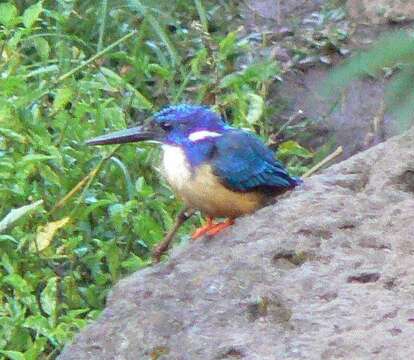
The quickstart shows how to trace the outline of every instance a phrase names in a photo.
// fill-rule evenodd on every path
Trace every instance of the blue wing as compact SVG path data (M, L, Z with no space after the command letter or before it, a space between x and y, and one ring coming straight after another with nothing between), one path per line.
M247 191L256 189L265 191L274 192L291 188L299 184L300 180L289 175L287 171L280 162L275 159L272 151L264 145L260 139L254 135L237 129L226 132L223 136L216 138L214 150L211 161L214 174L219 177L223 184L229 188L236 191Z

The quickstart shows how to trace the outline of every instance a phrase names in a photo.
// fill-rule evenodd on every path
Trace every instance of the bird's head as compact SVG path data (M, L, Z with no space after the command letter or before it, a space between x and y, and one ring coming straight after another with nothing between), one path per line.
M220 116L209 108L204 106L182 104L167 107L160 111L154 114L150 122L146 125L127 129L104 135L98 137L87 141L87 145L94 145L115 144L150 140L172 145L184 145L190 143L197 142L209 138L220 136L229 126L224 122Z

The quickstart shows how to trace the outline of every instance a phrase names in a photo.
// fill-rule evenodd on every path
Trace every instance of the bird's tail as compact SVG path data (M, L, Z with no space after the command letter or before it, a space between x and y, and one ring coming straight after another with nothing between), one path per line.
M293 176L291 176L292 181L292 185L295 186L299 186L299 185L303 184L303 180L299 177Z

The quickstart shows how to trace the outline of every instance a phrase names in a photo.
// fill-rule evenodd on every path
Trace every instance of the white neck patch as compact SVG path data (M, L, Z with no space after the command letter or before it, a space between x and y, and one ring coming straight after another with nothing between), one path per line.
M188 137L188 139L193 142L194 142L206 139L206 138L219 137L223 135L219 133L206 130L201 130L191 133Z
M169 183L172 187L178 191L184 187L190 180L192 174L191 173L190 165L184 152L179 146L169 145L164 144L162 147L163 149L163 172Z

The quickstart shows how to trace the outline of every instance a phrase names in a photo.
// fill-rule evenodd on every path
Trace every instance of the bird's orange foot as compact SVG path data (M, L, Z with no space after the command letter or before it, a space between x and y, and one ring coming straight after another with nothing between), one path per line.
M211 229L217 225L213 223L213 218L211 217L207 217L207 221L206 224L195 230L195 231L192 235L192 239L194 240L202 236L208 232Z
M234 224L234 220L232 219L228 219L223 222L215 224L208 230L207 229L206 234L210 236L214 236L221 232L221 231Z
M232 219L228 219L223 222L218 223L214 223L212 217L208 217L205 225L197 229L196 230L192 235L192 239L194 240L206 234L210 236L214 236L216 235L226 228L234 224L234 220Z

